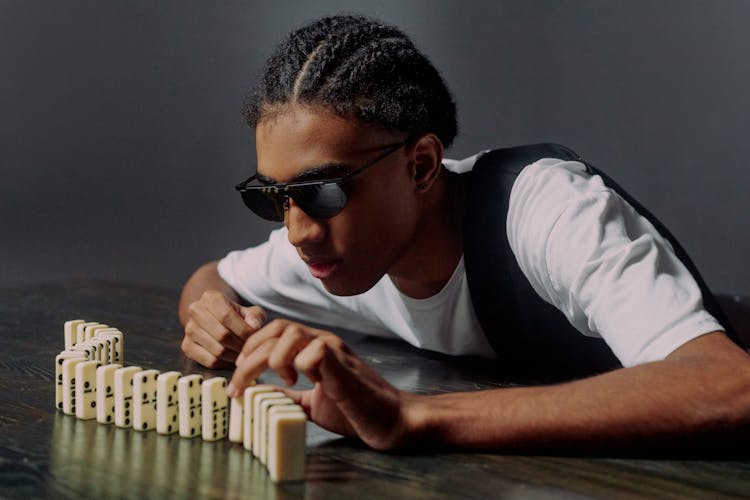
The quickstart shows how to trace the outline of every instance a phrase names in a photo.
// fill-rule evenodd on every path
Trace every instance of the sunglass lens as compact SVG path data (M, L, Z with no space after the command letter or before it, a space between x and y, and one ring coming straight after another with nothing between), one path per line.
M323 183L317 184L290 187L290 195L293 199L305 213L314 218L325 219L335 216L344 208L347 198L343 190L336 183Z
M284 217L283 195L278 193L263 192L257 189L249 189L242 192L242 198L246 206L256 214L262 218L267 220L276 222L283 221Z

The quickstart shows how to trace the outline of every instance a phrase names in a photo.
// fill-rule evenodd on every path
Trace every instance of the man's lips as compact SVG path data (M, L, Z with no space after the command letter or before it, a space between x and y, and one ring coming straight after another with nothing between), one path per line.
M308 266L313 277L320 279L324 279L329 277L336 272L342 263L342 259L328 259L316 258L310 259L302 258Z

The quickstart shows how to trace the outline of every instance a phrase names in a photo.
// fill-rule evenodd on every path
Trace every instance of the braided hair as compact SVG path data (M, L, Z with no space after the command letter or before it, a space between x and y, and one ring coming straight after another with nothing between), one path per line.
M258 85L247 101L243 111L249 125L254 129L261 120L287 104L298 103L322 106L345 118L355 117L365 123L378 125L388 130L406 132L409 137L417 137L425 133L434 133L447 149L457 134L456 106L448 89L438 71L424 55L418 51L409 38L397 28L360 16L341 15L322 18L293 31L282 42L268 60Z

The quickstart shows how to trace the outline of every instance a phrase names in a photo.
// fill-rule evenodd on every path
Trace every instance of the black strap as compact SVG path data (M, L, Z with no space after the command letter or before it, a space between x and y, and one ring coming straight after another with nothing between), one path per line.
M464 258L468 283L475 311L488 340L504 364L516 373L556 380L589 375L622 366L602 338L585 337L573 327L559 310L539 297L523 274L511 250L506 233L506 224L511 190L518 175L526 166L542 158L582 161L580 157L566 147L555 144L535 144L491 151L480 157L469 176L464 237ZM586 163L591 172L602 176L604 183L620 194L640 213L646 217L673 246L677 255L695 277L704 295L705 306L727 329L733 340L737 341L721 309L683 249L661 223L608 177Z

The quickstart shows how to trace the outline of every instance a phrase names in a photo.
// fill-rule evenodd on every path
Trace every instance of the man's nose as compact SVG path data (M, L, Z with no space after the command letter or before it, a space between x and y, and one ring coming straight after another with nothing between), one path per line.
M285 221L288 231L288 239L293 246L297 247L312 243L321 243L325 238L325 228L324 221L312 218L308 215L290 198L288 202L288 208L285 215Z

